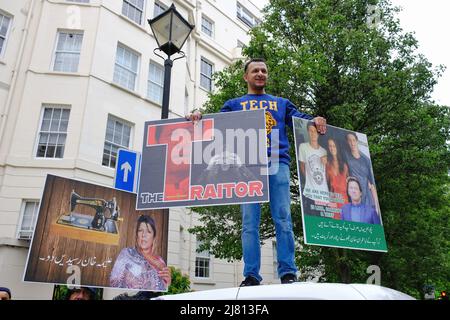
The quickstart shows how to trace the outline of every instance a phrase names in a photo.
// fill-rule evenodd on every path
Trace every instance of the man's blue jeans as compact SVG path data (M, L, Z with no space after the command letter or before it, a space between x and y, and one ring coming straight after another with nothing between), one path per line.
M276 235L278 270L278 275L281 277L286 274L296 274L297 270L294 259L295 251L294 237L291 218L290 207L290 174L289 165L280 162L278 172L269 176L270 210L275 227ZM259 203L241 205L243 227L241 236L243 249L244 269L243 273L244 277L251 276L261 281L263 277L259 274L261 262L261 256L259 231L261 211L261 207Z

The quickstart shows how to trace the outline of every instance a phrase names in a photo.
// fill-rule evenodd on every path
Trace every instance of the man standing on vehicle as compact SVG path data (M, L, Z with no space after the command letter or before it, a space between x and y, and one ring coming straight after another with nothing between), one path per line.
M272 168L277 168L270 173L269 179L270 209L276 232L278 272L282 283L292 283L297 281L296 274L298 270L295 264L295 247L290 208L290 168L289 144L286 129L286 125L292 128L292 116L313 120L316 129L321 134L326 133L326 120L322 117L315 117L299 112L293 103L287 99L266 94L265 89L268 78L268 69L264 59L254 58L245 63L244 70L244 79L247 84L248 93L243 96L226 101L220 112L242 111L264 109L266 120L269 163ZM245 278L239 286L248 286L259 285L262 280L260 273L261 253L259 231L261 211L261 205L257 203L241 204L243 230L241 235L243 252L244 268L243 274ZM201 119L201 113L197 111L188 115L187 119L195 122ZM274 134L278 134L278 144L274 140L272 146L272 138Z

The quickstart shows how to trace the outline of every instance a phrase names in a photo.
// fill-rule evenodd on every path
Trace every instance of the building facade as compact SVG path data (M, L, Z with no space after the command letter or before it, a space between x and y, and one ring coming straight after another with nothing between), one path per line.
M160 119L163 88L164 71L163 60L153 53L157 45L147 21L167 9L173 2L166 0L0 0L0 263L0 285L10 287L16 299L51 299L54 285L23 282L22 277L46 176L51 174L113 187L114 171L118 147L140 152L142 148L144 121ZM169 118L181 117L207 100L207 93L215 89L211 75L241 58L241 47L249 41L248 30L261 19L260 9L249 0L218 1L214 0L175 0L176 9L195 27L183 48L186 58L173 62ZM178 268L190 278L192 290L201 290L237 286L242 279L242 262L231 263L215 258L207 253L196 253L198 244L188 228L199 223L197 217L184 208L170 209L168 255L168 265ZM270 242L263 246L262 274L266 283L277 282L272 249L274 245ZM108 299L124 291L105 289L103 298Z

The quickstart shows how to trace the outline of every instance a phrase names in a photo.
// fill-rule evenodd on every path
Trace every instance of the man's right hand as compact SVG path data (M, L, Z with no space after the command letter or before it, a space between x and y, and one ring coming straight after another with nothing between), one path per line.
M326 133L326 127L327 123L325 118L318 116L319 117L315 117L313 120L314 123L318 132L323 135L324 134Z
M200 120L202 119L202 113L200 111L196 110L195 110L192 112L185 116L186 120L192 121L195 124Z

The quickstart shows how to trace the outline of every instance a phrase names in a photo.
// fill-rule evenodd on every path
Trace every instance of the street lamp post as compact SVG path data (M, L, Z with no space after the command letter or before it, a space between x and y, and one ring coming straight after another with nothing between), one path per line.
M180 50L186 41L194 26L184 19L176 9L173 3L171 7L153 19L148 19L148 22L156 39L158 46L155 50L163 51L167 55L166 59L155 52L155 54L165 60L164 67L164 74L163 95L161 119L167 119L169 112L170 85L171 81L171 71L174 61L185 56L183 51ZM170 56L176 53L180 53L183 55L173 60L172 60Z

